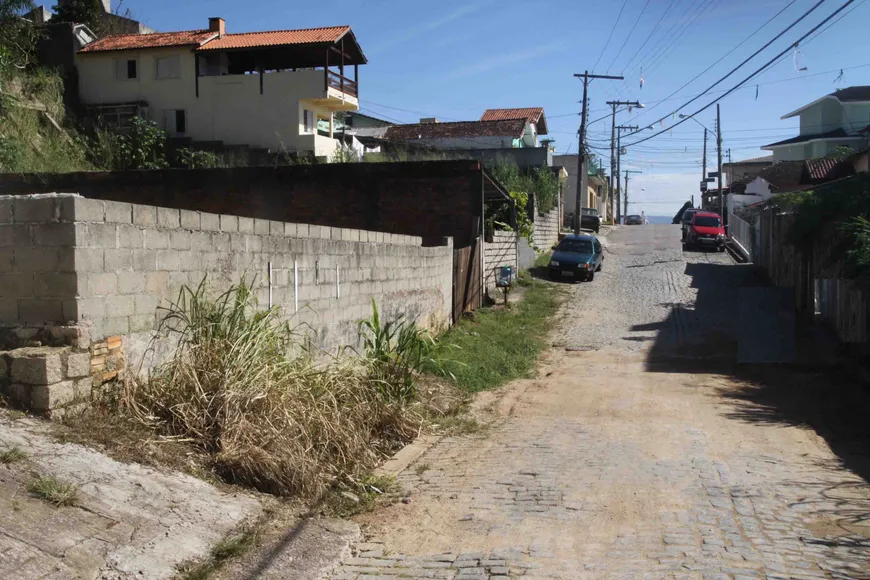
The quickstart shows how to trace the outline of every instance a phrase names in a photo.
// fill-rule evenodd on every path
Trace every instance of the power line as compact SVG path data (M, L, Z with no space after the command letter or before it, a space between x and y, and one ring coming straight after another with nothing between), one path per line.
M624 43L622 45L607 70L608 71L612 68L630 38L631 38L634 31L642 16L650 2L650 0L646 0L646 1L635 22L625 39Z
M843 5L802 36L788 47L782 51L747 77L721 96L712 101L694 113L688 115L667 129L665 129L653 135L639 140L626 146L636 145L649 140L665 132L670 130L702 112L714 104L720 101L744 84L765 70L772 64L781 58L805 39L821 28L856 0L848 0ZM690 103L698 99L696 98L682 106L678 111ZM821 0L812 10L826 0Z
M648 58L644 61L640 61L626 73L637 68L646 66L648 69L648 64L671 45L674 40L688 29L712 1L713 0L702 0L687 13L684 19L677 20L659 40L654 45L650 50Z
M690 29L693 24L701 18L705 12L712 10L722 0L713 0L699 11L690 23L681 30L679 34L675 36L671 42L650 62L646 66L648 70L648 74L652 73L665 58L675 48L681 43L683 38Z
M808 16L827 0L820 0L786 28L735 67L730 70L727 74L719 79L709 87L702 93L693 98L668 115L657 120L656 122L662 121L668 116L674 115L695 101L735 73L739 69L784 35L795 26ZM855 0L849 0L850 3Z
M724 55L672 93L651 107L650 107L636 117L640 117L657 107L660 103L669 99L678 93L701 76L710 70L758 33L766 26L796 2L798 0L791 0L789 3L742 41Z
M676 0L671 0L669 5L644 41L638 49L632 56L623 68L624 71L629 69L628 68L641 51L646 45L655 33L668 13L675 4Z
M592 68L595 69L599 63L611 40L616 29L619 21L626 6L628 0L624 0L622 6L615 22L611 30L607 40L597 60Z

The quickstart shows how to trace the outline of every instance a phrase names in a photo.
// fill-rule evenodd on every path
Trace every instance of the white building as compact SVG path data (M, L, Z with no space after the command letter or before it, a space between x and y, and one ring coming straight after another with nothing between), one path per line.
M870 126L870 86L855 86L836 91L783 116L782 119L800 117L800 132L799 136L768 145L761 148L773 152L773 162L797 160L825 157L835 153L838 147L845 146L857 151L867 148L867 132L860 133Z
M188 137L196 141L219 141L229 145L244 145L305 155L332 156L339 143L332 137L333 113L358 110L358 66L367 62L350 27L344 26L314 29L228 34L223 18L210 18L208 29L178 32L108 36L85 46L76 56L80 96L91 111L121 124L132 115L140 115L155 121L173 137ZM318 120L325 120L329 129L324 135L317 131ZM354 68L353 79L345 75L347 67Z

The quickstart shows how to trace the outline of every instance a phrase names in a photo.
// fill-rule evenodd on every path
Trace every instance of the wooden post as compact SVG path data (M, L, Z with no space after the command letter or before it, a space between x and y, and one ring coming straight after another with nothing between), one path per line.
M342 36L341 43L341 50L340 73L341 78L340 81L341 92L344 93L344 80L345 76L344 67L344 61L345 57L344 48L344 39Z

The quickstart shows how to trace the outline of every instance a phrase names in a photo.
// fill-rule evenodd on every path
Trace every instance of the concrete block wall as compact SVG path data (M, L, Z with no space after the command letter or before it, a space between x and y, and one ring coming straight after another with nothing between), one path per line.
M212 291L221 292L244 277L253 284L259 305L267 308L270 299L293 324L307 325L315 343L330 349L345 345L356 345L356 321L370 314L373 297L387 317L406 316L429 328L450 324L452 296L452 241L448 238L443 246L423 247L420 237L274 221L84 198L71 194L0 197L0 267L5 268L0 290L0 324L26 326L60 324L70 321L87 328L92 345L111 344L115 337L123 337L124 353L118 355L132 370L158 363L172 349L170 344L151 343L162 313L159 309L177 299L182 286L196 287L207 275ZM95 368L98 372L112 374L113 368ZM100 354L92 354L99 364Z
M538 251L545 252L549 251L552 246L558 243L559 239L560 225L560 212L558 208L555 208L544 214L538 213L535 217L532 239L535 247Z
M518 240L517 232L495 230L493 237L493 241L484 243L483 265L484 269L484 287L486 293L492 295L496 287L496 268L503 266L512 266L517 273L519 265Z

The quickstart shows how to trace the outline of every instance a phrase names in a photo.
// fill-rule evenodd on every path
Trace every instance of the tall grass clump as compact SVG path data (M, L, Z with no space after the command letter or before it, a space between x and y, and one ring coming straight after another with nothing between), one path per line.
M408 407L402 388L384 387L390 377L371 378L369 364L352 356L317 362L299 346L302 339L279 316L277 309L258 310L249 286L244 281L216 298L210 298L204 282L194 289L184 287L176 303L170 307L163 325L179 339L176 355L149 382L132 386L127 397L135 415L160 433L188 439L210 454L215 472L227 480L278 495L318 495L342 476L356 477L372 467L400 441L408 441L416 435L422 419Z

